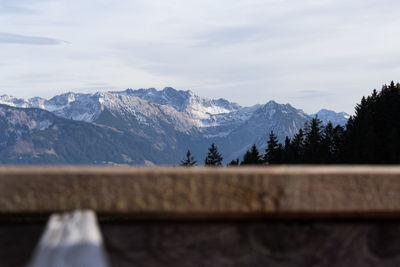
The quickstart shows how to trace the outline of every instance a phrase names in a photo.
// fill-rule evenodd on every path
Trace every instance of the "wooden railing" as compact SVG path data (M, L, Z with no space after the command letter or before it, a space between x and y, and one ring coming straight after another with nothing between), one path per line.
M47 228L31 260L30 266L54 266L57 259L70 262L68 266L110 266L106 257L110 257L112 266L142 266L137 261L144 252L135 255L135 250L139 250L141 242L157 239L153 245L160 250L169 250L164 245L167 239L171 240L171 248L176 249L176 242L202 251L201 245L225 232L226 250L236 246L243 246L237 255L245 253L241 259L241 266L273 264L291 266L312 260L321 262L320 266L342 266L350 262L354 267L374 263L380 266L400 266L400 241L389 238L385 247L371 248L368 239L381 240L380 231L388 229L400 238L400 167L392 166L277 166L257 168L147 168L125 167L112 168L104 167L0 167L0 236L17 223L22 227L30 222L37 222L53 213L66 213L70 215L53 215L47 224ZM219 257L219 249L214 247L208 258L192 256L192 261L185 258L189 253L181 253L184 258L154 261L158 252L148 251L153 257L143 258L147 262L143 266L232 266L229 258ZM345 242L351 257L345 253L334 261L326 262L321 257L328 257L336 248L323 248L331 244ZM122 248L133 228L136 234L142 230L152 234L129 239L135 245ZM157 234L148 229L151 225L157 229L168 229L172 227L173 236ZM351 240L369 248L362 250L356 255ZM316 258L304 249L320 249L321 255ZM241 244L235 237L242 230L244 239ZM321 230L331 238L322 243ZM251 232L252 227L263 229L259 234ZM100 220L100 231L97 227L96 213ZM269 225L276 233L269 232L265 225ZM103 245L101 231L105 236L105 249ZM195 229L206 237L197 236ZM192 234L185 237L185 230ZM264 235L264 241L256 239ZM91 260L84 261L87 254ZM0 250L6 245L0 243ZM185 249L178 245L180 251ZM253 247L256 241L258 248Z

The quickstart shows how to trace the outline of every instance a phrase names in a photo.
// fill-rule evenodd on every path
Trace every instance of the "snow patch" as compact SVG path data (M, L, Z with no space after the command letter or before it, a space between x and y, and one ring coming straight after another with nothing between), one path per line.
M203 135L203 137L208 138L222 138L228 136L231 132L229 131L227 132L221 132L217 134L209 134Z

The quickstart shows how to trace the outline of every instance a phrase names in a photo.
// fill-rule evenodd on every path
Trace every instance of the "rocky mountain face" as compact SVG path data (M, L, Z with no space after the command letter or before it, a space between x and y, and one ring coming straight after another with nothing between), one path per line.
M94 164L102 165L123 164L172 164L179 159L164 151L158 150L149 145L145 139L132 133L125 133L111 127L80 121L74 121L58 117L47 111L34 108L16 108L0 104L0 163L5 164Z
M284 105L271 101L263 105L244 107L226 100L201 98L190 91L179 91L167 86L164 90L158 91L152 88L135 90L129 89L117 92L100 92L93 94L78 94L70 92L47 99L37 97L29 99L20 99L5 95L0 96L0 122L2 127L0 134L1 163L33 163L37 164L56 163L81 164L178 164L180 159L184 157L186 150L190 149L201 165L206 154L208 146L213 142L217 144L226 161L242 156L251 145L255 144L263 150L266 145L267 137L270 131L274 131L281 141L287 136L293 136L312 116L287 104ZM322 110L316 114L323 122L331 121L335 124L345 124L349 115L326 110ZM22 147L32 147L21 151Z
M350 117L347 113L343 112L336 113L335 111L325 109L321 109L318 113L311 115L312 117L317 116L324 124L328 124L326 123L330 122L334 125L340 125L344 126L347 122L347 121Z

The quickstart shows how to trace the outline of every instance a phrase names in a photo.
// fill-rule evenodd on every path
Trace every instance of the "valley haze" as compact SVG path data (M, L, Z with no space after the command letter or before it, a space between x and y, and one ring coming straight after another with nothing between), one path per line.
M27 99L17 98L7 95L0 96L0 164L87 164L110 165L117 164L146 165L159 164L163 165L178 164L189 148L201 166L211 143L216 144L224 158L224 163L240 157L255 143L263 152L266 146L269 132L273 130L281 142L287 136L292 137L307 121L316 116L326 124L329 120L335 125L344 125L349 117L346 113L323 109L315 114L308 114L288 104L279 104L273 101L248 107L244 107L224 99L211 99L198 96L191 91L176 90L170 86L159 91L153 88L133 90L101 92L89 94L68 92L49 99L38 97Z

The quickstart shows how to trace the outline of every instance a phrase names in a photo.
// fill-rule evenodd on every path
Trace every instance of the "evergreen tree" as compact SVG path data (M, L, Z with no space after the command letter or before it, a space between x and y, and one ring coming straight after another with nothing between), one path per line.
M233 160L228 164L226 165L229 167L235 167L239 166L239 158L235 159L237 160Z
M222 164L223 157L221 155L218 151L217 147L213 142L210 147L209 146L208 151L209 149L207 157L205 159L205 166L221 166Z
M355 115L350 119L346 125L346 131L344 135L344 150L343 157L345 162L352 163L399 163L400 140L397 135L400 131L400 121L398 117L400 113L400 84L396 84L392 81L389 85L383 85L380 92L373 90L371 96L363 97L355 109Z
M264 162L268 163L269 164L277 164L281 163L281 161L283 153L283 149L282 145L278 143L277 136L271 131L269 135L269 140L267 141L267 145L266 152L264 156Z
M323 159L321 157L323 153L322 144L322 133L323 129L322 125L322 121L316 117L311 120L311 122L305 125L305 129L304 152L304 163L321 163Z
M344 157L343 153L344 149L344 142L345 128L339 125L337 125L333 130L333 138L331 148L332 158L332 162L330 163L343 163L344 161Z
M258 150L255 144L254 143L250 150L248 150L244 156L243 160L241 163L241 165L259 165L263 163L262 156L260 155Z
M284 148L282 144L280 143L279 143L276 151L275 158L275 162L272 163L275 164L281 164L285 163L284 160Z
M291 163L304 163L304 133L303 129L299 129L299 131L294 137L292 142L291 143L291 148L293 152L292 159L293 157L293 162Z
M196 162L194 158L191 154L190 150L188 150L186 154L186 158L185 159L181 161L180 166L188 167L195 166L196 164Z
M268 144L264 157L264 161L270 164L285 163L308 163L313 164L326 163L396 164L400 163L400 119L398 118L400 113L400 83L395 84L393 81L388 85L384 85L380 91L373 90L372 94L366 97L362 97L361 101L355 108L355 115L350 117L345 128L339 125L335 127L330 123L323 127L322 122L316 117L308 123L291 139L286 137L284 145L278 143L277 138L272 131L270 134ZM251 158L251 154L249 150L245 155L244 162Z
M330 121L324 128L322 133L321 148L321 163L333 163L334 159L334 140L334 129L333 125Z
M294 148L293 150L293 145L290 138L287 136L286 135L285 142L283 149L283 152L282 163L295 163L296 158L295 157Z
M386 142L393 145L389 145L387 149L388 156L387 161L386 163L393 164L400 163L400 158L399 143L400 138L399 131L398 129L392 129L390 133L388 135L387 140Z

